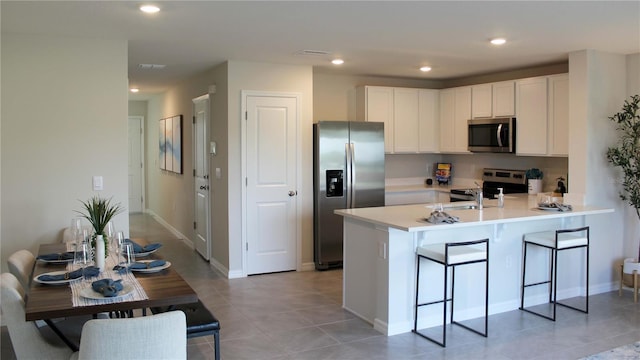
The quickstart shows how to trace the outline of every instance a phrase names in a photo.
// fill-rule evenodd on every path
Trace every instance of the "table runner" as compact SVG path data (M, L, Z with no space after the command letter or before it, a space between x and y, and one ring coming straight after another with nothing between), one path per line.
M119 274L118 272L111 270L116 264L117 257L115 253L111 253L105 260L105 269L100 275L89 280L84 280L71 282L70 285L72 292L72 302L74 307L95 305L144 300L148 299L146 292L132 273L128 272L124 274ZM114 280L122 279L122 283L131 285L134 289L131 294L123 297L98 299L88 299L80 296L80 292L85 288L90 287L92 282L106 278L110 278ZM75 250L75 245L67 242L67 248L70 252ZM67 264L67 271L73 271L73 263Z

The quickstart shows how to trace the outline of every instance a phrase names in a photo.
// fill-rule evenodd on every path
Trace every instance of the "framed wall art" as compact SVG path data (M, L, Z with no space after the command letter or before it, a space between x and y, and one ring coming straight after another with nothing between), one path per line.
M182 115L178 115L169 118L161 119L159 123L159 157L160 169L169 171L180 174L183 174L182 155Z

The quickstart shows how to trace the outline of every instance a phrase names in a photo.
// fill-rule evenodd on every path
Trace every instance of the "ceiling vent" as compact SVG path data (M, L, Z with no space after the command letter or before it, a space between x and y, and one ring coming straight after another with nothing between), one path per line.
M159 64L139 64L138 67L139 69L144 70L160 70L165 68L166 66L167 65Z
M331 55L331 53L327 51L319 50L301 50L294 53L295 55L312 56L326 56Z

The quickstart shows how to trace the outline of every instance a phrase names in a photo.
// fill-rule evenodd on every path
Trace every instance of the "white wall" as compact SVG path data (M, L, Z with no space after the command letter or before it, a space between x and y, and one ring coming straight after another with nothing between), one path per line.
M301 158L302 188L297 190L303 207L299 208L302 224L302 264L309 264L313 262L313 245L312 158L313 90L313 75L311 66L299 66L250 62L230 61L228 65L228 168L226 172L228 177L229 263L229 272L237 275L242 268L241 229L241 208L242 202L241 155L240 130L241 90L285 92L293 92L302 94L300 131L301 135Z
M1 143L2 169L1 191L2 225L2 270L6 271L6 258L16 250L25 249L36 252L39 244L60 241L62 231L81 208L80 200L86 200L95 194L110 198L128 208L127 121L127 41L67 38L2 33L2 62L1 97L2 137ZM126 212L115 218L116 228L129 233L129 222ZM105 190L97 193L92 190L93 175L103 175Z
M614 264L623 257L624 217L624 206L618 196L618 189L615 183L616 174L606 159L606 149L616 140L615 125L607 118L619 110L626 96L626 76L625 55L612 54L591 50L584 50L569 54L570 78L570 127L571 135L569 143L569 192L576 200L582 197L584 204L615 209L615 214L609 215L593 216L591 237L592 253L597 255L591 257L594 268L609 268L609 272L591 273L593 283L603 283L617 280Z

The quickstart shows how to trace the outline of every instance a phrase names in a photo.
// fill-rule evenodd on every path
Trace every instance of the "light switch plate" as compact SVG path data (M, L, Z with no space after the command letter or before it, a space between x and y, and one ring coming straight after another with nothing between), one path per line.
M216 142L212 141L210 144L210 154L212 155L216 155L216 146L217 146Z
M101 176L93 176L93 190L95 191L99 191L103 190L103 177Z

